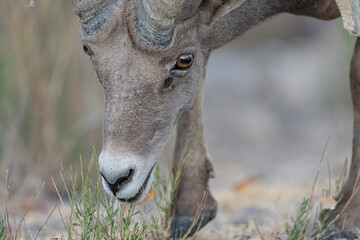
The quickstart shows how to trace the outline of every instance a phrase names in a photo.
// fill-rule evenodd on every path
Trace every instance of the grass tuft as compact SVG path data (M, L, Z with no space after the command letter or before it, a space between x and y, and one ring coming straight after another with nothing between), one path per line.
M64 191L68 199L70 208L70 214L65 215L59 207L58 209L67 234L67 239L74 240L108 239L113 240L117 239L128 240L154 239L158 240L163 239L170 239L170 231L171 221L173 217L172 204L176 189L180 181L181 169L184 164L186 157L179 161L174 171L172 171L172 167L169 168L169 174L163 173L158 165L155 170L153 186L154 194L154 201L157 211L149 217L148 214L138 210L139 206L119 205L115 199L104 192L101 183L101 176L99 172L99 167L97 163L97 155L94 148L92 156L87 169L84 168L83 161L80 156L80 172L74 172L71 166L67 178L63 169L60 174L64 184ZM97 181L92 181L92 171L96 167ZM62 204L64 206L63 198L59 192L57 186L53 182ZM78 181L82 184L80 186L76 185Z
M169 174L167 174L157 166L155 170L154 177L153 189L155 193L154 200L155 208L157 212L150 215L149 212L144 214L141 210L139 206L122 205L118 204L117 200L105 193L102 187L96 151L94 149L87 168L84 167L84 163L81 155L79 160L80 164L80 170L76 171L70 166L69 171L61 170L60 175L64 185L64 189L61 194L53 178L51 179L59 198L61 207L57 206L62 223L64 227L64 234L60 239L65 239L74 240L81 240L104 239L113 240L120 239L124 240L163 239L170 239L170 229L173 216L172 204L176 189L180 182L181 170L188 155L184 154L185 157L179 161L175 168L169 167ZM26 237L26 233L22 231L21 225L23 224L29 230L25 222L25 218L36 202L44 185L27 211L22 216L19 223L15 226L11 226L9 218L8 205L9 189L8 178L6 175L5 188L4 214L0 219L0 240L16 239ZM35 237L28 233L30 239L43 239L45 233L47 222L56 208L55 206L46 220L38 231ZM194 227L201 214L199 211L199 217L196 218L193 224ZM146 207L141 207L143 211ZM181 239L185 239L187 235Z
M309 236L312 239L324 239L325 237L347 230L336 227L336 221L341 218L343 213L336 210L336 205L341 199L340 190L342 189L345 180L347 164L347 160L346 160L342 171L338 179L335 180L334 188L332 188L330 171L330 167L328 162L329 184L329 188L323 190L322 198L326 201L330 202L330 206L323 206L321 200L315 213L311 216L309 213L314 204L311 202L313 195L313 190L312 191L310 198L304 198L300 206L300 208L295 218L291 218L291 223L286 223L285 231L289 240L302 240ZM317 181L319 174L318 170L313 186L313 189ZM353 194L358 191L357 185L354 189Z
M97 164L97 156L95 148L87 169L84 169L82 158L80 156L80 173L73 173L71 166L69 179L70 183L70 187L68 187L63 172L61 174L70 206L70 215L65 217L59 208L60 215L69 240L74 239L88 240L93 239L109 239L113 240L118 239L130 240L147 239L148 232L147 229L148 227L145 222L137 222L133 224L131 220L141 212L135 212L135 206L118 205L115 199L103 192L101 185L101 177L99 173L99 168ZM94 183L90 175L95 165L98 173L97 179ZM81 180L80 193L76 192L78 188L77 184L78 176Z
M309 199L305 197L300 206L300 210L295 218L291 217L291 223L286 223L286 227L285 231L289 239L290 240L296 240L301 239L301 235L302 236L306 233L309 223L309 219L306 218L307 212L309 208Z
M180 182L180 179L182 168L187 158L185 155L178 163L174 169L170 163L169 164L168 174L163 173L158 165L155 169L153 187L154 185L154 198L153 200L157 208L157 215L151 217L151 235L152 239L167 239L170 233L171 221L174 215L172 207L172 203L174 199L177 188Z

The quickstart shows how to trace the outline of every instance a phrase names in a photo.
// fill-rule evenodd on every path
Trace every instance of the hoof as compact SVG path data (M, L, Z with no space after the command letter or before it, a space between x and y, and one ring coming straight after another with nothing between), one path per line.
M328 235L323 238L323 240L332 240L343 239L350 240L359 239L357 235L350 231L340 231L339 228L335 227Z
M175 239L184 237L187 233L189 231L188 237L190 237L214 218L215 218L217 210L215 209L213 210L202 213L194 225L193 224L195 220L195 216L174 216L174 217L171 223L171 237Z

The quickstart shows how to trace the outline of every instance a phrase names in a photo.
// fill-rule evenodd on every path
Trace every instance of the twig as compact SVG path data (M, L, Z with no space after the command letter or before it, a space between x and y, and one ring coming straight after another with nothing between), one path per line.
M326 151L328 145L332 135L331 133L327 140L322 153L320 160L318 169L312 186L310 197L308 202L304 219L307 220L309 215L310 210L312 201L313 199L315 187L319 177L321 167ZM297 239L303 239L306 233L304 233Z
M254 217L253 220L256 228L256 230L259 235L261 239L261 240L265 240L261 232L260 231L260 230Z
M348 158L346 158L345 161L345 163L340 176L341 178L340 177L341 181L341 185L340 189L342 190L344 186L345 182L346 174L347 174L348 162Z
M24 218L24 222L23 220L25 227L26 225L26 228L29 234L31 240L35 240L34 239L32 235L31 231L28 225L26 223Z
M34 239L35 240L36 240L43 228L45 227L48 222L48 221L54 212L57 206L57 204L56 204L50 213L47 218L38 231Z
M208 191L204 191L203 195L202 200L195 214L195 217L190 227L182 238L181 238L182 240L187 238L190 234L192 230L198 222L201 216L201 214L203 211L204 206L207 198L208 196ZM201 218L201 219L198 226L197 231L196 229L195 234L200 228L203 218Z
M313 183L311 193L309 200L308 206L307 207L307 211L305 217L306 217L305 220L308 216L309 210L311 205L314 193L315 187L319 177L321 167L326 151L328 145L331 138L332 134L330 134L325 145L320 159L318 171L317 170L316 176Z
M199 217L200 215L203 210L203 205L204 205L209 193L207 190L205 193L204 191L202 202L202 208L198 211ZM200 230L202 222L204 218L204 216L202 216L196 231L194 232L196 233Z
M13 236L10 222L8 208L9 189L9 182L8 177L9 169L7 169L5 179L5 217L7 224L8 229L9 231L9 235L11 239L14 239L14 236Z
M327 196L325 197L331 197L331 191L332 187L331 182L331 173L330 162L329 158L326 158L327 162L326 160L328 173L329 185L329 191Z
M23 215L21 219L15 232L15 239L17 239L17 235L22 222L23 222L25 217L34 206L40 195L45 185L45 182L43 182L42 186L36 197L30 206Z
M315 187L318 179L319 177L321 167L323 160L324 159L327 148L328 145L332 135L331 133L327 140L322 153L319 164L318 170L316 174L316 176L313 183L310 197L309 201L308 208L309 209L313 198L314 192ZM307 217L308 213L306 216Z
M53 177L51 177L52 182L55 188L57 194L63 207L65 207L62 199L62 194L61 196L56 185L54 181Z

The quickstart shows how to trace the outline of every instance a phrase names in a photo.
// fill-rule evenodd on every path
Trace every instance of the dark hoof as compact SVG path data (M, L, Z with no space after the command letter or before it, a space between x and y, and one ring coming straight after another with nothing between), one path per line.
M186 236L190 237L191 236L204 226L216 216L216 208L215 210L202 213L194 226L193 224L194 220L194 216L174 216L174 217L171 223L171 234L172 238L181 238L185 236L191 227L190 233Z
M338 228L333 229L328 235L323 238L323 240L331 240L344 239L349 240L360 239L354 233L350 231L346 231L340 232Z

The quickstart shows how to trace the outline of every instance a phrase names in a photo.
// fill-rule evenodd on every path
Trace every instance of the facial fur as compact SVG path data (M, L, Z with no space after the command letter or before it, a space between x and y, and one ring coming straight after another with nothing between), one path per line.
M193 19L177 25L171 43L164 49L158 49L144 42L136 27L136 14L135 7L132 2L118 1L113 7L111 14L106 23L100 31L91 36L84 37L83 43L91 52L91 59L105 94L105 110L103 122L103 148L99 160L104 186L108 193L115 196L122 201L133 198L143 186L147 192L151 186L152 176L144 187L143 185L160 156L173 128L182 112L191 108L200 86L199 77L203 73L205 60L197 38L196 23ZM193 54L194 61L191 67L185 70L174 69L177 59L183 54ZM108 185L116 183L120 176L128 174L130 168L133 172L130 181L123 183L118 192L112 192ZM164 89L164 81L172 78L172 84L168 89ZM141 201L141 197L130 203L135 203Z

